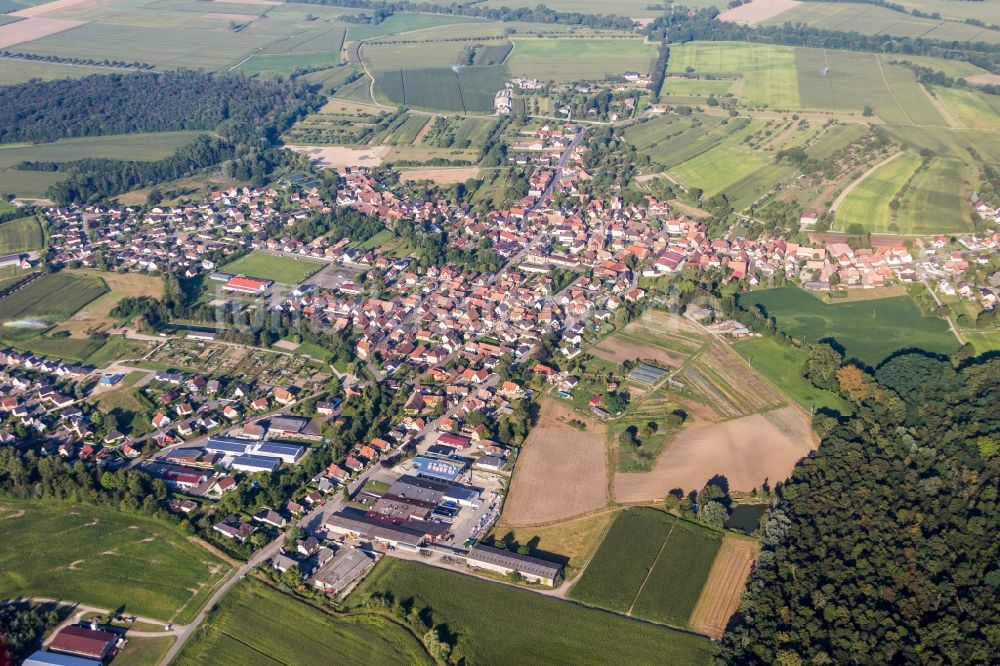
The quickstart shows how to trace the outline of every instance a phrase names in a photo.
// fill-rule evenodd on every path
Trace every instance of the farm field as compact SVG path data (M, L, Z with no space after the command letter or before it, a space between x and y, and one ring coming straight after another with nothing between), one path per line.
M108 291L105 283L99 278L74 276L66 273L42 275L31 283L0 300L0 322L3 326L2 338L26 339L35 336L39 332L70 317L88 303Z
M595 37L586 39L561 38L529 39L514 39L515 47L507 61L511 76L536 78L540 80L571 81L582 79L601 80L610 77L620 77L625 70L634 70L647 75L656 55L656 46L639 39L623 38L612 39Z
M362 604L373 592L391 592L397 600L412 598L416 608L430 607L435 623L445 624L449 632L458 637L453 659L471 664L505 664L513 653L526 663L613 663L621 659L621 645L627 645L630 664L708 664L712 647L707 639L654 625L635 621L553 598L408 561L387 557L347 600L352 605Z
M0 144L0 180L3 184L4 191L26 197L42 197L49 186L62 178L58 173L17 170L17 165L24 161L43 161L66 162L89 158L112 158L128 160L156 160L170 156L179 148L193 141L205 132L191 131L148 133L62 139L51 143L31 144Z
M883 7L848 3L816 3L804 2L765 21L765 25L779 25L786 22L801 23L822 30L833 30L871 35L883 34L901 37L933 39L944 41L959 41L1000 43L1000 31L940 19L920 18Z
M772 484L789 476L796 463L813 449L808 424L796 409L782 408L762 414L754 414L721 422L698 425L685 429L671 441L651 472L616 473L614 480L614 499L623 503L661 501L671 489L679 488L686 492L702 488L708 480L717 475L726 476L733 492L748 492L768 481Z
M43 232L37 220L32 216L0 223L0 255L26 252L41 249L44 244Z
M918 169L900 198L900 206L896 213L895 228L891 224L889 230L907 234L927 234L960 233L971 231L970 214L966 209L971 178L966 178L967 167L959 161L934 158L925 167Z
M753 540L726 534L723 538L697 602L690 616L689 625L692 631L705 634L715 640L721 638L730 619L737 609L741 593L759 551L759 545Z
M835 227L839 230L847 230L852 224L859 224L868 231L886 233L890 231L890 227L895 224L890 204L921 164L921 157L906 151L897 157L882 165L854 187L836 210Z
M366 615L336 616L274 589L251 578L240 582L227 594L202 629L182 650L175 663L179 666L213 663L221 666L251 664L298 664L315 663L319 654L326 663L388 664L393 663L434 664L417 639L407 630L387 619L374 614Z
M132 272L125 274L87 269L64 269L65 274L81 278L101 279L110 291L89 302L71 317L63 322L50 332L69 331L75 338L85 338L95 332L105 332L119 323L110 316L111 311L124 297L142 297L161 298L163 294L163 281L161 277L141 274Z
M1000 104L992 104L988 103L985 95L955 88L947 88L934 86L932 92L962 128L971 129L1000 130Z
M220 270L228 273L244 275L288 285L298 285L325 266L325 263L305 258L295 258L254 252L222 266Z
M825 338L832 338L844 347L847 359L856 358L870 365L876 365L895 350L916 347L933 352L949 354L959 346L943 320L921 315L909 297L886 298L875 301L838 304L825 304L795 286L749 292L740 296L740 306L747 309L758 303L764 307L768 315L775 318L778 329L809 344Z
M49 500L22 501L0 500L0 521L5 536L0 551L0 595L7 598L23 595L52 597L114 609L124 604L127 611L158 620L183 623L190 620L218 581L229 569L228 565L192 541L173 526L138 515L129 515L112 510Z
M683 74L690 66L698 76L709 74L718 78L743 78L741 101L746 104L771 106L781 108L796 108L800 106L795 66L795 51L794 47L728 42L692 42L672 48L668 68L669 74Z
M677 522L676 518L662 511L648 508L632 508L619 514L580 578L568 592L569 598L588 604L624 614L630 610L660 553L665 541Z
M677 520L670 531L650 572L634 602L631 613L634 617L679 627L686 627L707 579L723 537L723 533L683 520Z
M508 77L505 66L473 66L457 68L449 67L427 67L415 69L391 69L375 71L376 96L391 103L426 109L472 113L488 113L492 111L494 95L504 84Z
M547 400L542 402L540 418L525 442L515 469L502 517L504 522L512 526L536 525L559 521L606 507L608 499L607 459L604 428L588 420L586 431L578 431L565 422L571 418L579 418L564 403Z
M80 66L70 66L50 63L5 59L0 70L0 85L7 85L26 82L33 79L50 80L64 78L79 78L93 74L105 74L117 71L104 68Z
M756 337L736 342L731 346L734 350L749 361L755 369L761 372L806 410L825 408L836 410L843 415L851 411L850 404L832 392L817 388L801 375L809 353L802 349L782 344L770 337Z
M987 21L995 10L994 3L990 2L973 3L955 2L948 0L901 0L898 4L909 9L915 9L931 14L937 12L944 18L961 21L970 18Z

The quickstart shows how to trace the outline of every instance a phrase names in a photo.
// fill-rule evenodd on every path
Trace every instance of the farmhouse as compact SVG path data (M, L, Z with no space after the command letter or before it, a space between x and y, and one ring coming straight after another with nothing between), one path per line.
M48 646L52 651L80 657L102 661L108 658L112 653L118 641L118 634L97 629L95 624L89 627L72 625L59 631Z
M563 569L562 565L544 560L478 544L472 548L467 557L467 563L469 567L483 569L507 575L516 573L526 580L552 586L562 574Z
M255 294L262 294L267 288L271 286L272 282L268 280L264 280L242 276L237 276L232 278L223 286L223 290L240 293Z

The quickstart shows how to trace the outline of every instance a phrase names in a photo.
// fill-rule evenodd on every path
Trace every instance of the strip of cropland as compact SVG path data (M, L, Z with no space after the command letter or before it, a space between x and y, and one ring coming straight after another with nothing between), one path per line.
M508 663L514 654L522 663L614 663L621 660L626 645L629 664L708 664L712 647L707 639L538 594L530 591L412 562L386 557L347 601L354 607L362 605L374 595L390 593L397 600L411 600L418 612L426 608L436 626L444 626L450 636L457 637L451 659L471 664Z

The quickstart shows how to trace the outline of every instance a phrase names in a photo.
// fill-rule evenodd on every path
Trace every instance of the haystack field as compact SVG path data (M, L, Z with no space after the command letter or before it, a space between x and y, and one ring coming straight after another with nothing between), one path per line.
M692 631L704 634L715 640L721 638L730 619L738 607L740 596L759 550L759 544L755 541L727 534L723 539L704 586L689 621L689 626Z
M717 423L696 426L683 431L670 443L651 472L615 474L614 497L618 502L646 502L663 500L671 489L680 488L686 492L701 489L707 481L717 475L726 477L731 491L750 491L767 481L772 485L787 478L798 461L812 450L813 444L808 425L802 414L795 409L786 407L764 414L756 414Z
M574 414L568 406L547 399L542 404L540 421L530 433L519 456L501 519L505 524L513 527L544 524L591 512L606 507L608 500L608 479L607 456L605 444L606 434L603 426L589 421L586 430L580 431L566 424L570 418L583 418Z

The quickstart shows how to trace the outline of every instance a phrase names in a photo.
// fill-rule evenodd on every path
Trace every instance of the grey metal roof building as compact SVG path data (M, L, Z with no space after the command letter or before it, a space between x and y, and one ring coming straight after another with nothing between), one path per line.
M275 442L266 442L260 444L253 449L254 456L261 456L278 458L287 463L294 464L300 461L305 452L305 448L300 446Z
M22 666L102 666L100 661L73 656L50 652L46 652L40 650L32 654L24 661Z
M272 472L278 468L281 464L281 458L263 456L247 455L240 455L232 461L231 468L236 470L252 472L263 471Z
M645 363L641 363L629 373L627 377L630 380L652 385L657 383L667 374L666 370Z
M353 533L365 538L382 541L392 544L401 542L419 545L425 540L425 533L419 531L396 525L371 520L362 512L356 510L346 509L330 515L325 523L327 528L340 533Z
M561 575L564 566L560 564L483 545L478 544L472 548L467 556L467 564L471 567L482 568L506 574L512 572L516 572L529 580L540 581L550 585Z

